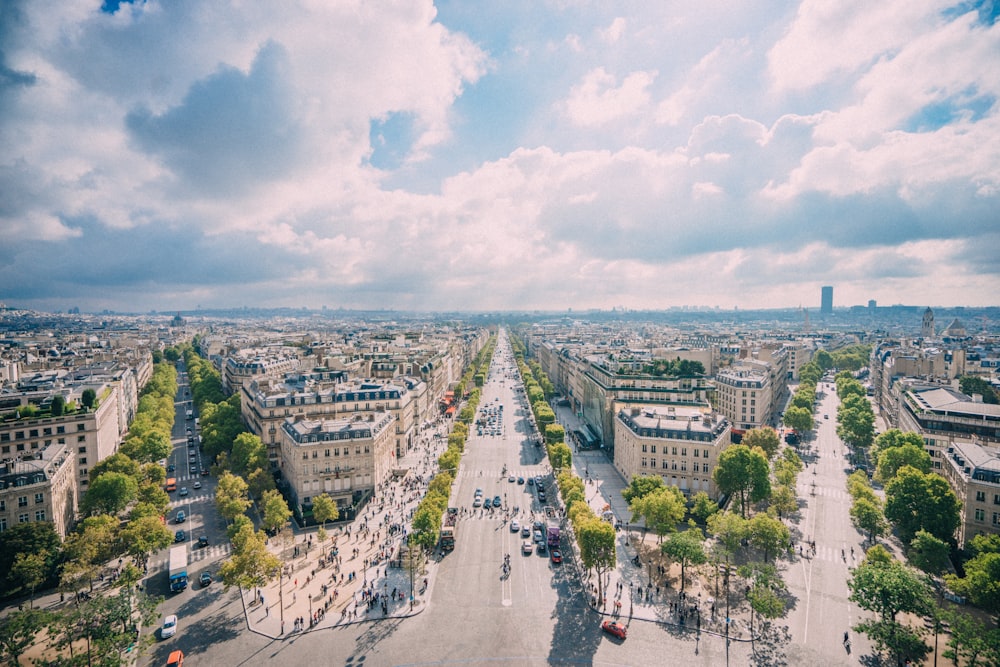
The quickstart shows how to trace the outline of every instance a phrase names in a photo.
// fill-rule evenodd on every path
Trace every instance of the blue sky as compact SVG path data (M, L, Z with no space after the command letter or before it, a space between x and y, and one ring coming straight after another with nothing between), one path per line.
M5 2L0 27L0 303L44 309L173 310L250 305L448 310L818 306L820 285L834 284L836 304L997 305L1000 286L1000 30L997 3L886 0L618 3L567 0L503 2L120 2Z

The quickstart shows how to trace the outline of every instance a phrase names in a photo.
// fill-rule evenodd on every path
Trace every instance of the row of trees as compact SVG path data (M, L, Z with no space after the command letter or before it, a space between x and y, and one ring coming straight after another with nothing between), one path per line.
M586 492L584 483L568 466L556 478L557 486L579 548L581 562L588 571L593 570L597 578L598 592L597 605L603 605L606 593L605 586L606 574L615 568L617 561L616 557L615 532L612 524L597 517L586 500Z
M550 465L554 471L569 470L572 464L572 451L565 441L565 430L563 426L555 423L555 413L549 402L556 390L547 375L536 361L524 362L524 344L512 336L512 345L528 401L535 419L536 426L542 435Z
M840 400L837 413L837 435L842 441L853 449L856 456L872 445L875 433L874 421L875 417L864 386L854 378L849 371L842 371L836 375L835 382L837 394Z
M463 375L455 390L456 396L464 396L466 386L476 385L469 393L467 405L463 407L448 436L447 448L438 458L438 471L430 481L426 492L414 512L410 539L425 549L432 549L438 541L444 513L449 505L452 486L458 471L469 433L469 425L473 420L481 398L480 382L475 379L485 373L495 348L495 337L491 337Z
M816 381L809 381L805 379L800 379L800 383L792 397L789 405L785 412L783 419L784 426L795 430L800 433L804 433L810 431L814 428L813 407L816 401Z

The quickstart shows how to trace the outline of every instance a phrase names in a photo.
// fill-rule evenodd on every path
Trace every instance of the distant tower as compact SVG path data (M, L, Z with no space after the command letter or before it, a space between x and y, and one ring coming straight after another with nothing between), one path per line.
M933 338L935 334L934 317L933 310L929 307L923 313L921 334L923 338Z
M821 314L832 314L833 308L833 286L823 286L821 290L821 308L820 310Z
M868 310L870 315L875 315L877 307L877 302L873 299L868 301Z

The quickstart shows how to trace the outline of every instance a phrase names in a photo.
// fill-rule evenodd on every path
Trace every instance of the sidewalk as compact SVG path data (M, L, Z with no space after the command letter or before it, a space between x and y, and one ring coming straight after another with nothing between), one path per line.
M576 474L584 481L587 501L596 516L601 517L608 511L613 512L617 538L617 566L605 576L605 600L600 609L596 609L597 579L584 577L581 582L589 594L592 608L600 614L624 623L634 620L649 621L721 636L726 636L726 594L720 577L711 577L717 580L718 596L714 585L705 585L694 568L688 568L683 598L675 581L673 587L664 582L679 578L679 566L668 566L662 572L656 563L660 562L658 538L643 527L630 525L631 513L621 491L628 487L604 449L582 450L574 448L573 465ZM744 613L737 614L736 594L731 596L729 638L735 641L750 641L749 624ZM554 407L559 422L569 431L583 429L582 423L567 407ZM636 565L633 560L638 554L640 564Z
M447 438L434 438L436 432L447 434L449 421L422 431L416 446L398 461L397 468L410 470L405 476L390 481L354 521L329 529L327 542L321 545L316 540L317 527L295 531L293 544L282 545L274 538L268 543L273 553L281 554L286 569L280 578L259 589L241 591L248 629L275 639L335 626L385 618L402 618L420 613L425 608L436 569L426 560L421 571L412 572L413 597L411 601L411 573L406 567L391 567L390 558L405 541L411 514L425 491L429 475L447 442Z

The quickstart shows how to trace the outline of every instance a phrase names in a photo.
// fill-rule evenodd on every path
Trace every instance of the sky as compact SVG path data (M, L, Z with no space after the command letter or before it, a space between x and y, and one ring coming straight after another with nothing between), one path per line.
M683 306L738 308L819 308L821 285L834 285L834 305L1000 305L1000 1L733 0L608 2L601 0L385 0L194 1L8 0L0 4L0 304L44 310L186 311L198 308L289 307L438 311L656 309Z

